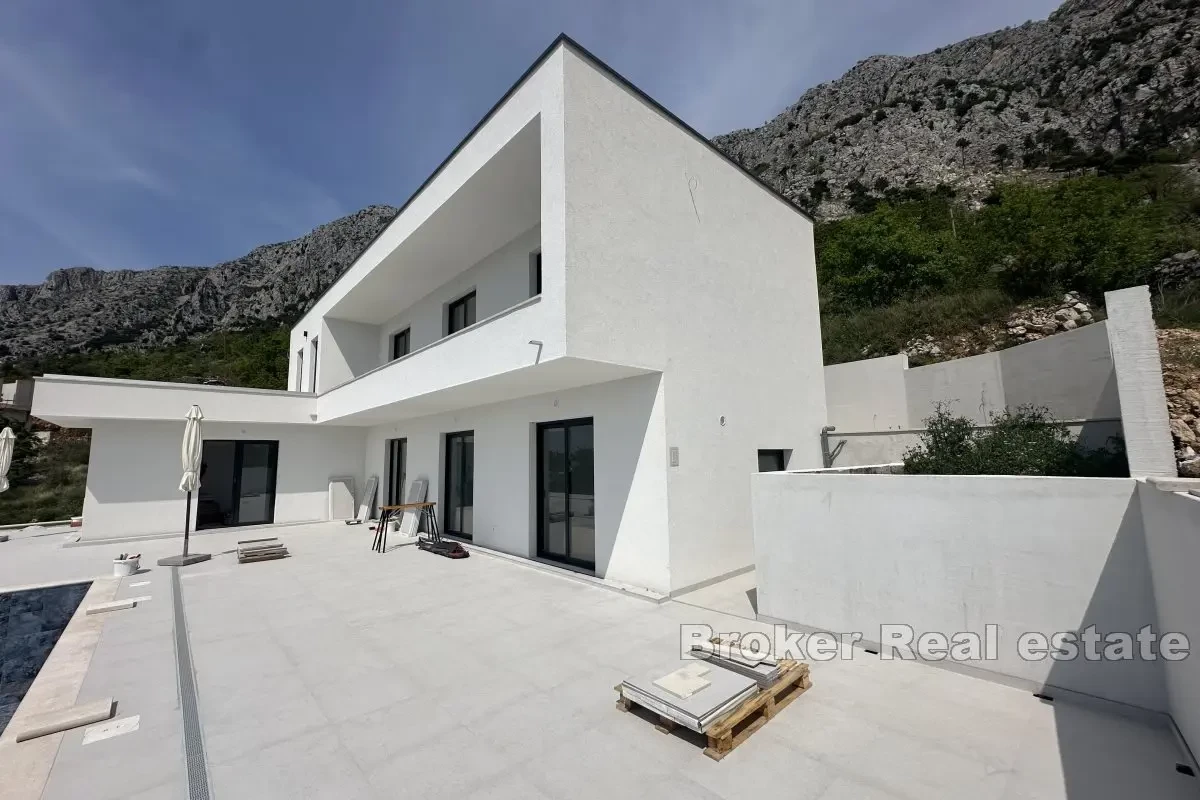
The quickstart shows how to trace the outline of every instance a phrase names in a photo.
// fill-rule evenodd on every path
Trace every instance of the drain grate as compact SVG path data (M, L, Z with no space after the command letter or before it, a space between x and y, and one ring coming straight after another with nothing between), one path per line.
M188 638L179 571L178 567L171 567L174 614L174 632L178 681L183 719L185 756L190 800L209 800L210 796L205 753L199 719L198 704L193 666Z

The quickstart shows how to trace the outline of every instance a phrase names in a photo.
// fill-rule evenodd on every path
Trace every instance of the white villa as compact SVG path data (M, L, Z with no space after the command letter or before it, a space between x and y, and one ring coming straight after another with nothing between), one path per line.
M329 519L331 479L352 478L358 501L372 475L379 479L378 504L403 502L411 480L426 479L444 532L494 550L582 570L612 582L672 594L753 565L749 475L761 469L821 467L820 434L826 418L812 223L805 215L715 149L707 140L564 35L549 48L417 191L393 220L291 331L289 390L275 391L50 375L38 379L31 413L50 422L93 431L84 514L84 538L115 538L181 531L185 499L178 489L182 421L192 403L203 409L205 474L193 514L199 528Z

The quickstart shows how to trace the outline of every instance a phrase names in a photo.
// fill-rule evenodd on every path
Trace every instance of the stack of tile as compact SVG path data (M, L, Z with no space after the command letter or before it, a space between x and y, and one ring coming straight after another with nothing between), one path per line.
M277 537L268 537L259 539L242 540L237 543L238 564L285 558L289 556L289 551Z
M656 670L639 678L627 679L620 685L622 696L698 733L704 733L710 725L758 691L758 685L754 679L734 671L702 662L695 662L686 666Z
M761 659L749 658L736 644L726 643L714 643L709 646L712 651L707 651L697 646L693 648L693 653L706 661L755 680L760 687L769 687L779 679L784 669L774 658L768 656Z

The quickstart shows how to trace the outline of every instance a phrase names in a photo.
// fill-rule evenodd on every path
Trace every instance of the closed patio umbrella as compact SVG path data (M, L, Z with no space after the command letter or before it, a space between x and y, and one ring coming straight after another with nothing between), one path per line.
M11 428L5 427L0 433L0 493L6 491L9 487L7 475L11 465L15 444L15 436Z
M182 555L163 558L157 562L162 566L183 566L208 560L212 557L208 554L189 554L188 550L189 544L192 494L199 486L203 442L201 428L203 413L198 405L192 405L186 416L185 426L181 452L183 473L179 487L179 491L186 492L187 498L185 517L185 535Z

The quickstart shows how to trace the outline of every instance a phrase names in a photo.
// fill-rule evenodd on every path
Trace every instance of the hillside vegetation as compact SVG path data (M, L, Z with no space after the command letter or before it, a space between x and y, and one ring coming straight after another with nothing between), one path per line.
M818 270L826 363L834 363L903 350L907 342L920 335L944 336L999 322L1017 305L1074 290L1099 303L1105 291L1149 283L1155 291L1159 323L1181 328L1200 325L1200 287L1185 282L1163 287L1155 272L1163 258L1200 247L1200 192L1181 166L1160 163L1125 174L1088 174L1048 183L1014 181L1000 184L976 209L958 200L949 189L891 194L891 198L872 203L858 216L817 225Z

